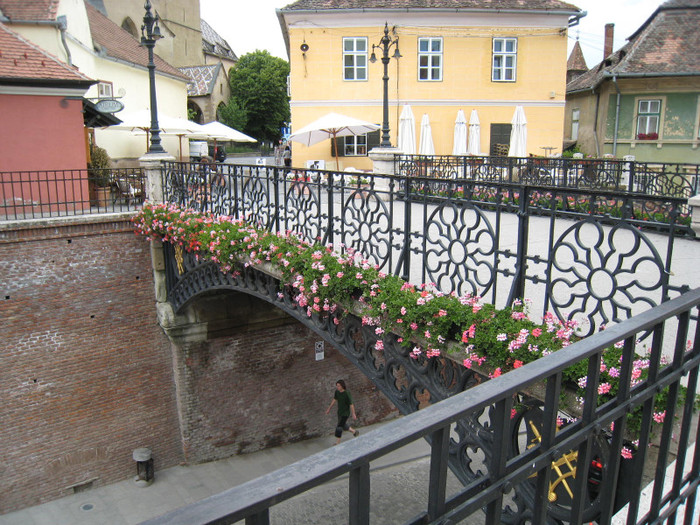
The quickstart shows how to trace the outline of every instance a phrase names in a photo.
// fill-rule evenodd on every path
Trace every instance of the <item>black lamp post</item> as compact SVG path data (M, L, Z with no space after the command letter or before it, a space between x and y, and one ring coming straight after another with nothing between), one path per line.
M150 131L151 135L148 153L163 153L165 151L161 144L160 131L158 123L155 78L154 48L156 41L162 37L158 23L158 15L154 16L151 12L151 4L150 0L146 0L144 7L146 11L146 13L143 19L144 23L141 27L142 36L141 42L148 50L148 63L149 77L150 99L151 123Z
M373 44L370 62L375 63L377 59L374 51L376 47L382 50L382 55L381 60L383 64L383 114L382 133L380 147L385 148L391 148L389 128L388 93L388 83L389 79L388 72L388 65L390 61L389 51L392 46L395 46L395 51L392 58L402 58L398 48L398 35L393 41L389 36L388 21L385 25L384 34L378 45Z

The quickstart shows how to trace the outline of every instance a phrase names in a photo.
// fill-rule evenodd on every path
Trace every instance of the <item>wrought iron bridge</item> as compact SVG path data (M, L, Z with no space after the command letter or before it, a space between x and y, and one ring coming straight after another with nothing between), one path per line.
M369 523L370 462L414 440L425 438L431 443L430 489L425 511L406 523L456 523L472 514L485 512L484 523L609 523L614 513L627 503L629 523L654 523L674 517L680 505L685 505L684 524L692 524L695 493L700 482L700 453L696 447L698 426L693 410L700 364L700 332L697 321L700 302L700 275L693 269L697 256L685 264L672 256L681 244L697 251L700 242L678 237L683 228L677 221L685 199L635 193L454 178L357 174L247 166L221 166L207 172L186 164L166 164L161 172L164 201L242 219L272 231L296 230L309 239L333 244L341 250L351 246L385 270L413 282L434 282L442 292L473 293L501 307L522 296L534 299L534 314L552 310L558 317L578 319L586 339L488 382L485 376L445 357L412 359L391 333L384 338L384 351L375 350L377 335L357 318L309 317L293 300L294 291L266 269L249 266L238 275L222 273L214 263L199 261L166 245L167 298L178 312L205 291L227 289L241 291L270 302L324 337L377 385L405 416L347 445L341 458L329 451L314 456L302 467L289 467L146 523L268 523L272 505L349 472L349 524ZM620 395L598 407L602 351L623 340ZM562 371L576 363L586 362L588 382L576 419L563 427L556 422L573 413L561 394L570 387L562 382ZM622 460L627 413L641 409L641 429L634 459ZM649 378L630 388L636 341L644 339L649 349ZM669 395L663 424L654 424L654 396L666 388ZM448 466L464 486L458 494L446 495L446 478ZM665 221L644 221L636 210L650 208L664 211ZM647 481L654 482L649 508L640 508L640 490ZM673 486L663 486L669 457L676 456ZM643 481L642 472L646 463L654 462L653 475ZM658 430L654 449L650 448L652 429ZM654 231L639 228L653 222ZM690 471L683 469L692 454Z

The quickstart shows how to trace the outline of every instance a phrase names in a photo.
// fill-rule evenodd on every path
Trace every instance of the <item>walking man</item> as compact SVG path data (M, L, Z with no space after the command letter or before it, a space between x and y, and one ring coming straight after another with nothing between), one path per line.
M332 401L326 412L327 415L337 401L338 406L337 410L338 420L335 431L336 445L340 443L343 430L351 432L355 437L359 435L359 431L350 426L347 421L351 414L354 420L357 420L355 409L350 393L347 389L343 379L336 381L336 390Z

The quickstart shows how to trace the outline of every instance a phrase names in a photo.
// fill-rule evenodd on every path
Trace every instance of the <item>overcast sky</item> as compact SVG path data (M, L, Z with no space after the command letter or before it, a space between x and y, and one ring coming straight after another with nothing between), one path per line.
M267 49L272 55L287 59L286 51L275 9L289 5L294 0L200 0L201 17L215 29L231 46L238 56L260 49ZM571 29L569 33L569 52L578 36L589 68L601 61L603 57L604 27L606 23L615 23L614 50L619 49L630 35L650 16L664 0L568 0L568 2L582 9L588 13L578 26Z

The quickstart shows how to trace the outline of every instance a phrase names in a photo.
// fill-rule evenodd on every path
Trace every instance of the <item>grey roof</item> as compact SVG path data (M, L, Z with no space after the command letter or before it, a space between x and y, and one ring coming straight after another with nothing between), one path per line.
M567 92L575 92L593 88L609 77L615 76L624 77L647 76L700 75L700 55L696 50L700 48L700 0L669 0L658 8L652 15L628 40L626 44L583 75L571 81L567 86Z
M211 54L234 61L239 60L231 48L227 41L220 36L203 18L201 21L202 45L205 53Z
M213 91L216 80L222 69L222 63L212 65L194 66L178 68L178 69L190 79L187 85L188 96L203 96L210 95Z
M299 0L283 8L282 11L307 10L354 9L456 9L533 10L561 10L577 12L582 10L570 3L557 0Z

